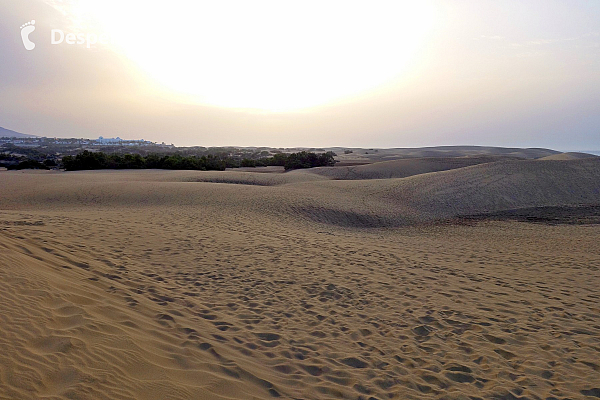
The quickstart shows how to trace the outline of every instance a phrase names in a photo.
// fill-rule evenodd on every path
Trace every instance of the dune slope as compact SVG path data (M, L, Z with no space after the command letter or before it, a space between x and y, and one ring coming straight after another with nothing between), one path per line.
M394 226L450 218L460 215L470 215L519 208L600 203L600 158L565 161L504 161L413 176L400 179L342 181L331 181L303 183L286 188L289 192L301 191L304 195L296 194L298 209L312 220L344 225L359 225L367 227Z
M409 225L462 214L550 204L598 203L599 163L593 160L498 162L396 179L288 182L270 185L201 182L202 178L230 179L231 174L187 171L103 171L68 173L0 172L0 349L0 399L262 399L276 397L291 399L503 399L594 398L600 390L600 290L600 225L550 225L513 222L483 222L470 225ZM251 182L261 178L240 173L234 179ZM405 224L401 229L356 229Z
M379 179L400 178L426 173L448 170L485 163L500 161L504 157L486 156L475 156L471 157L447 157L413 158L379 162L356 166L330 167L322 167L310 169L310 173L328 177L332 179L343 180ZM289 174L299 174L304 172L298 171L294 171Z
M570 160L587 158L591 158L598 157L595 155L586 153L576 152L568 152L564 153L556 154L540 158L540 160Z

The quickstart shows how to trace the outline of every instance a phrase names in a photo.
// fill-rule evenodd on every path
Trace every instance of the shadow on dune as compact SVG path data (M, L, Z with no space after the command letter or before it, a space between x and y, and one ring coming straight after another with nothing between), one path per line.
M0 177L0 184L9 189L0 193L0 199L5 209L29 207L37 209L51 208L108 207L159 207L182 206L202 208L209 207L226 215L250 215L254 213L265 214L273 219L283 217L345 227L371 228L390 227L444 220L459 216L480 215L510 210L540 207L555 207L600 204L600 158L561 161L539 160L502 161L415 175L404 178L353 180L332 180L312 173L262 174L238 172L135 171L40 174L30 173L21 174L3 173ZM31 181L29 185L21 184L23 176Z
M385 227L428 222L462 216L486 214L508 210L600 204L600 158L566 161L503 161L397 179L311 182L291 186L289 190L303 189L306 193L304 197L311 203L310 207L303 207L301 214L319 222L345 226L368 227Z

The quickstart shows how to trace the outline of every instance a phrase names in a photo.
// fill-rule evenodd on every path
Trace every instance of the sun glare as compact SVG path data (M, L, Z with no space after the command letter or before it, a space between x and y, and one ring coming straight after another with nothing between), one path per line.
M72 0L70 13L73 20L84 21L92 20L114 39L116 49L129 58L158 83L175 93L186 95L198 103L229 107L281 111L312 107L350 97L378 86L401 75L423 42L434 21L434 9L424 2L278 1L235 1L201 2L193 0L174 0L167 2L150 2L119 0Z

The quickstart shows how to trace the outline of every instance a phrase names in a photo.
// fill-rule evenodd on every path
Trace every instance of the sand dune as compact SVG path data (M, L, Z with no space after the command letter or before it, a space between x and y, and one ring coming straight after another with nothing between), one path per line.
M185 181L194 182L227 183L236 184L266 186L272 186L293 183L325 180L329 178L315 173L311 170L301 170L285 173L279 173L280 171L271 172L267 171L263 172L261 167L256 167L242 172L238 171L227 171L223 172L207 171L200 174L197 173L189 176Z
M564 153L556 154L540 158L540 160L570 160L587 158L591 158L598 157L598 156L592 154L577 152L566 152Z
M311 206L310 216L317 220L338 220L341 213L361 215L372 220L366 224L373 226L381 224L398 225L420 221L448 218L458 215L477 214L510 209L571 204L597 204L600 199L600 158L566 161L508 161L485 164L434 173L417 175L401 179L347 181L328 181L296 185L306 192L321 195Z
M340 161L344 163L367 163L410 158L428 158L435 157L439 158L456 157L473 157L490 156L507 157L525 159L536 159L556 154L560 154L560 152L553 150L541 148L511 148L479 146L436 146L434 147L406 148L372 149L354 148L352 153L345 154L345 148L329 148L325 149L336 152Z
M600 157L568 161L503 161L393 179L353 180L334 180L306 171L282 174L268 174L236 172L162 171L141 171L135 172L105 171L63 173L3 173L3 180L12 187L3 200L3 208L10 209L26 206L33 208L49 206L65 209L92 206L102 207L183 206L226 208L228 212L240 215L251 214L297 219L300 224L308 220L321 223L372 228L404 225L475 214L520 208L600 203ZM23 176L27 176L32 185L20 185Z
M185 171L0 172L0 372L0 399L262 399L276 397L291 399L534 399L597 398L600 391L600 292L600 225L553 225L494 221L461 225L449 224L411 225L460 215L517 208L600 202L600 162L596 159L563 161L503 161L391 179L335 180L310 172L277 174Z
M311 173L328 177L332 179L344 180L378 179L401 178L426 173L448 170L485 163L500 161L507 158L495 156L475 156L473 157L451 157L441 158L437 157L425 158L412 158L372 163L357 166L327 167L322 167L310 169ZM307 172L301 171L293 171L288 174L304 174Z
M399 179L357 180L336 180L301 183L281 188L288 195L293 192L293 202L286 202L291 213L297 213L300 218L307 218L317 222L345 226L366 227L399 226L469 215L522 208L600 203L600 158L582 160L562 161L504 161L417 175ZM272 209L277 209L277 204L273 204Z

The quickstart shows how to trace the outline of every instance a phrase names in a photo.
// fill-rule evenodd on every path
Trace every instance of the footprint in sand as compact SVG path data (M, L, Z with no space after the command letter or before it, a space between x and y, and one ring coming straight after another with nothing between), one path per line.
M34 43L29 39L29 35L34 31L35 31L35 20L31 20L33 21L28 22L20 27L23 44L26 50L33 50L35 47L35 43Z

